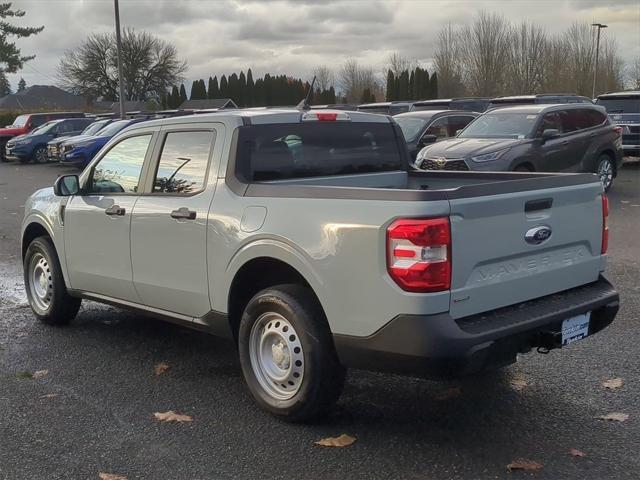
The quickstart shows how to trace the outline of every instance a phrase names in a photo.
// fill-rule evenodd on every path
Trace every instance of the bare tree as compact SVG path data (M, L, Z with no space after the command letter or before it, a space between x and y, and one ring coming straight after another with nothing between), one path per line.
M335 86L335 77L334 73L330 68L325 65L318 65L312 72L312 76L316 76L316 83L314 88L323 91L327 91L331 87Z
M438 92L440 97L454 97L463 95L466 91L462 81L462 64L460 35L449 22L439 33L436 44L436 48L434 56L434 68L437 73L438 83Z
M343 64L339 72L338 82L342 91L348 102L353 103L360 103L362 96L367 88L376 98L380 98L381 92L381 88L376 79L373 67L360 65L355 58L349 58Z
M632 63L627 66L626 73L627 80L626 83L629 88L636 90L640 90L640 56L638 56Z
M178 60L175 47L146 32L137 32L131 29L124 29L122 41L123 77L126 100L157 100L173 85L179 82L187 68L186 62ZM118 73L114 34L92 34L76 49L65 52L58 66L58 76L60 85L71 92L93 98L103 97L115 101L118 97Z
M512 29L510 33L506 82L506 94L524 94L541 92L545 79L545 65L544 58L547 51L547 37L543 28L531 23L523 22L520 26Z
M391 70L396 77L400 76L403 71L410 71L415 70L416 67L419 66L417 61L404 56L397 52L393 52L388 58L383 74L386 76L388 70Z
M485 96L493 96L505 92L505 66L508 62L509 50L509 37L510 27L505 18L499 15L481 12L471 26L464 27L460 38L462 47L462 56L464 60L464 77L471 94Z
M567 70L567 86L570 91L582 95L591 95L595 57L595 49L596 43L592 27L587 23L578 23L576 22L565 32L562 38L565 45L565 62Z
M620 90L624 89L624 63L618 52L617 42L613 38L609 38L601 42L596 88L596 94Z

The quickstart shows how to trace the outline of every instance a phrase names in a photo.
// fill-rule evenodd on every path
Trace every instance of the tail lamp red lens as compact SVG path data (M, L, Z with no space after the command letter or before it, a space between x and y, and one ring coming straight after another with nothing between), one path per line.
M602 233L601 254L605 254L608 250L609 236L608 220L609 210L609 203L608 198L603 192L602 197L602 217L603 215L602 224Z
M451 285L451 235L449 217L425 219L401 219L394 222L387 228L387 268L391 277L403 290L413 292L435 292L449 290Z

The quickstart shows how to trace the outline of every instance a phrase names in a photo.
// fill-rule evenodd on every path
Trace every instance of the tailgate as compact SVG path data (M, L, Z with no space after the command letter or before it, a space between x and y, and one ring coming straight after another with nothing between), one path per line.
M510 305L579 286L597 280L602 266L601 250L602 220L601 186L598 182L563 187L532 190L503 194L451 199L452 276L450 313L454 319ZM536 245L549 232L546 227L552 232L549 238ZM539 230L545 230L535 238L531 238Z

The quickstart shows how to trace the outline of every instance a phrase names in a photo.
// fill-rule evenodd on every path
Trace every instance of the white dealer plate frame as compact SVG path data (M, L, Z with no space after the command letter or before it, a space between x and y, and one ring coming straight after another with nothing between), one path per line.
M562 322L561 332L562 338L562 346L565 346L589 336L590 317L592 312L588 312L567 319Z

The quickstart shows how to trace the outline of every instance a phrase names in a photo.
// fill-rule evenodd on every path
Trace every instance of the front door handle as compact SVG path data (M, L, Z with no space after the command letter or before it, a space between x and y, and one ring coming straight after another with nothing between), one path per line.
M568 145L569 143L569 141L565 141L561 142L561 145Z
M105 214L112 216L124 216L125 214L125 208L119 207L120 206L115 204L110 207L106 209L105 210Z
M196 212L189 209L185 207L182 207L178 209L171 212L171 217L175 219L195 220L196 218Z

